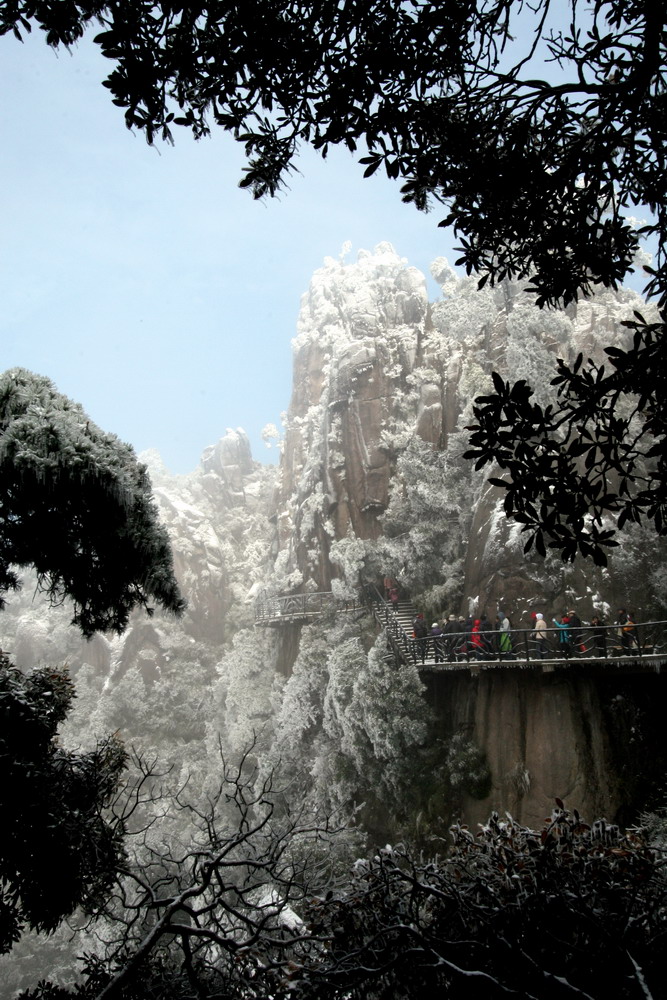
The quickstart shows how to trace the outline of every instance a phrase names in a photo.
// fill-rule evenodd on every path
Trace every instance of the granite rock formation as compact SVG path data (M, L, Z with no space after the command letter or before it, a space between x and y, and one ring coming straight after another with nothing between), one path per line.
M448 562L461 560L458 594L450 587L455 612L502 606L518 619L535 604L556 612L573 602L588 616L596 604L648 609L655 595L643 580L640 591L628 587L627 553L645 542L629 536L619 575L613 562L608 573L524 556L520 526L506 522L499 491L460 460L473 399L490 387L490 371L531 381L539 400L548 398L556 357L574 358L581 351L601 359L606 345L621 343L625 335L621 324L641 302L634 292L603 293L564 312L537 310L522 288L508 284L479 292L473 279L459 279L442 259L432 269L444 292L436 304L429 305L424 277L384 243L372 254L362 253L353 265L330 259L315 275L303 301L294 348L294 387L286 424L277 506L280 548L299 585L325 591L337 577L352 584L382 578L383 570L404 579L414 593L414 567L402 564L400 544L391 545L392 535L413 533L415 552L439 544L447 549ZM346 557L346 549L366 555L357 581ZM416 592L438 585L437 566ZM447 579L447 567L441 566L440 579Z
M574 605L583 619L625 604L643 617L658 613L667 598L664 552L642 529L630 530L605 571L524 554L520 528L504 519L499 492L462 460L473 399L489 387L491 371L530 381L540 401L548 398L555 357L600 356L605 345L623 343L622 321L641 303L633 291L605 292L564 312L538 311L520 287L508 284L479 291L474 280L458 277L443 258L431 270L442 294L430 303L425 278L384 243L352 263L328 258L303 299L294 349L294 380L278 468L254 462L245 433L233 430L205 452L199 469L189 476L171 477L156 454L146 454L156 498L173 542L176 571L189 605L182 620L136 616L124 637L97 636L85 644L68 627L67 608L49 610L33 601L30 582L0 618L0 643L21 666L68 661L80 688L79 732L96 725L140 739L147 726L153 747L182 762L219 739L237 749L255 732L266 755L293 755L326 806L337 806L384 787L376 808L378 832L391 825L386 802L409 793L409 761L427 756L423 795L437 798L450 741L459 733L487 755L491 791L480 800L462 793L456 804L474 822L494 808L510 808L518 819L538 823L556 794L586 814L627 810L632 796L619 780L618 747L610 721L621 700L632 713L631 691L606 688L584 674L568 677L504 671L488 676L460 675L423 684L415 669L400 675L383 661L370 622L327 620L307 629L296 623L272 630L254 627L253 601L259 596L330 591L346 597L390 574L428 615L494 613L501 604L519 628L533 609L552 614ZM426 716L433 746L442 748L442 759L427 754Z

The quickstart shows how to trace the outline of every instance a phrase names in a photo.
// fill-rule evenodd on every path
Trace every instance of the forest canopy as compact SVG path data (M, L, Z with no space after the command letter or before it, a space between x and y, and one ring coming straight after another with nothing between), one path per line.
M622 0L557 5L547 0L465 0L445 4L428 0L309 0L195 4L6 0L0 4L0 32L20 37L36 23L51 46L75 44L89 28L112 67L104 83L130 128L143 132L148 142L171 141L180 126L199 138L218 125L244 145L249 160L241 183L257 197L278 192L296 166L299 146L306 142L326 156L329 146L341 143L357 155L366 176L381 169L400 182L402 197L420 209L443 205L442 226L451 226L461 242L459 263L483 282L527 278L538 306L566 305L601 285L615 288L634 267L641 239L647 239L656 259L647 270L646 293L658 302L659 318L636 315L629 349L610 351L606 365L562 359L554 373L557 389L553 407L536 407L529 386L496 381L491 393L478 402L468 455L480 465L500 465L508 475L495 481L506 491L505 512L524 524L530 546L555 548L567 560L579 553L605 563L604 548L614 543L611 522L651 520L659 534L667 532L666 500L664 311L667 298L665 255L666 32L663 6Z

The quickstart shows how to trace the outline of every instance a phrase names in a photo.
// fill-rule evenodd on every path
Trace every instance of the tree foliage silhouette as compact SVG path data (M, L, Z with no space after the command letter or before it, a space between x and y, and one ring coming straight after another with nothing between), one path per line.
M159 521L145 467L138 463L132 449L90 422L81 407L57 392L49 380L19 368L0 375L0 593L20 586L15 567L35 567L40 587L57 603L69 597L74 605L73 623L88 637L97 629L123 631L132 610L154 600L177 614L184 607L174 575L168 536ZM56 743L57 726L66 718L74 693L66 673L44 670L25 676L0 657L0 952L10 950L25 925L48 932L78 906L99 907L123 855L122 825L108 823L103 814L125 764L125 752L112 737L87 754L66 751Z
M461 241L460 264L484 282L527 277L538 306L566 304L602 285L615 288L632 268L641 236L656 240L656 262L647 274L647 294L657 299L661 322L637 316L627 351L610 355L608 365L559 363L556 403L544 411L535 408L526 387L500 387L478 404L469 453L480 466L497 461L508 471L506 511L523 522L529 541L543 551L547 542L569 560L578 552L602 562L614 536L606 515L618 516L619 521L650 519L659 533L667 533L664 389L665 251L666 34L664 6L623 0L554 5L550 0L462 0L446 4L428 0L294 0L256 0L194 4L7 0L0 4L0 32L23 33L38 23L50 45L73 45L90 26L99 30L94 40L114 65L105 83L130 128L142 130L148 141L171 140L178 125L190 129L198 139L218 124L244 144L249 160L242 183L257 197L278 192L294 168L299 144L308 143L324 155L336 143L358 152L366 176L380 169L401 182L403 199L424 210L436 202L446 206L442 225L453 226ZM628 217L640 205L651 221L636 229ZM513 421L530 437L513 445Z
M305 961L295 975L294 994L326 1000L357 996L372 1000L398 995L409 1000L441 995L457 1000L471 996L533 998L658 996L662 989L662 960L659 950L667 932L663 852L650 846L640 830L625 832L601 819L590 825L556 799L557 807L541 829L530 829L494 813L475 836L461 823L453 826L454 848L445 858L425 859L401 845L385 848L357 868L346 890L326 900L314 899L306 918L310 930L327 944L314 961Z
M156 764L135 755L127 786L117 797L111 813L127 832L127 855L97 915L87 928L96 946L85 963L84 980L70 991L43 983L25 999L62 1000L70 996L99 1000L185 997L212 998L285 997L297 949L308 933L297 911L313 893L326 893L341 880L341 860L348 857L345 830L332 828L325 818L320 823L309 806L290 807L288 789L279 787L274 774L259 775L253 745L233 763L219 755L219 782L205 798L166 788ZM153 825L156 815L166 812L185 828L156 836Z
M368 859L358 858L350 872L323 862L327 854L312 841L317 830L309 825L305 840L291 817L265 827L263 819L271 809L264 794L250 793L237 778L230 802L250 820L229 832L216 827L211 809L202 812L196 849L175 856L163 845L152 851L153 864L134 874L137 891L115 896L117 933L105 956L89 959L83 982L69 990L46 983L20 996L25 1000L183 998L291 997L306 1000L384 1000L392 995L417 1000L425 996L519 998L619 997L623 1000L663 996L663 953L667 924L664 852L650 844L641 830L622 831L602 819L590 824L560 803L540 829L530 829L493 813L476 837L462 824L453 826L454 849L446 856L427 858L402 845L384 847Z
M68 675L62 671L42 669L27 675L12 667L7 658L0 654L0 763L2 769L0 801L0 953L9 952L26 925L35 930L50 932L79 905L90 912L102 906L124 855L123 826L103 814L112 799L126 763L126 752L114 737L101 741L93 752L81 753L63 749L56 740L58 727L70 709L74 691Z
M184 608L173 572L171 550L165 529L160 525L147 473L129 446L93 425L80 406L58 393L49 380L21 369L12 369L0 376L0 592L19 586L14 567L34 566L40 585L56 603L70 597L74 606L73 622L87 637L97 630L123 630L134 607L148 608L151 599L177 614Z

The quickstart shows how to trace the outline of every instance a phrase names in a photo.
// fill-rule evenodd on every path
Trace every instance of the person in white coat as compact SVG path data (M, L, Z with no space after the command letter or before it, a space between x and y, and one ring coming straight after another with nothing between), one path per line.
M547 635L547 626L543 613L536 613L535 626L533 635L536 640L537 656L544 659L549 654L549 645Z

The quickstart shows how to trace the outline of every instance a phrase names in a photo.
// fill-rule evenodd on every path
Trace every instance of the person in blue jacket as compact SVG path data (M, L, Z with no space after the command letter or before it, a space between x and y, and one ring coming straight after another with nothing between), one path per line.
M553 624L558 629L559 647L559 654L565 658L570 658L571 654L571 631L569 617L563 614L560 620L553 618Z

